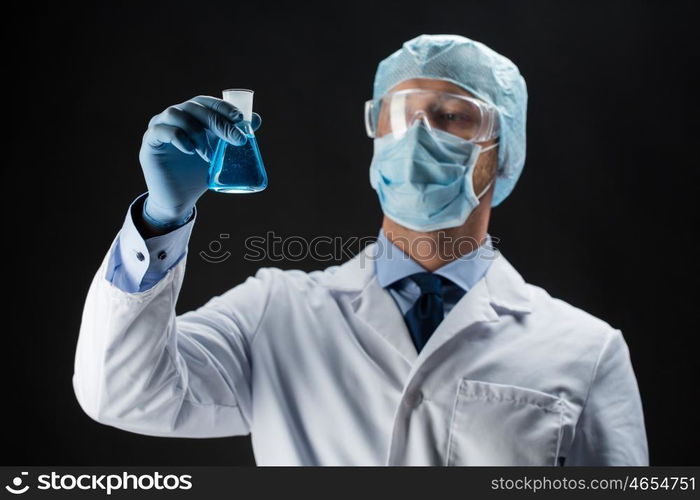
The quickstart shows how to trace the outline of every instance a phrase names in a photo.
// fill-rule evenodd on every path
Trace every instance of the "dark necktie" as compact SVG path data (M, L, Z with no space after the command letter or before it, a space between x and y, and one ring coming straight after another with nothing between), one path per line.
M405 313L404 317L414 343L418 352L422 351L421 350L444 317L444 310L442 294L442 278L438 275L433 274L429 272L421 272L409 276L420 288L421 294L411 308Z

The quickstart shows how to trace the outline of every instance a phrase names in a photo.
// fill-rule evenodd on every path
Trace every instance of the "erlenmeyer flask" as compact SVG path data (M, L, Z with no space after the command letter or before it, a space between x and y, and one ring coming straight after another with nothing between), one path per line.
M237 107L243 115L243 120L236 124L238 128L244 132L247 140L244 145L236 146L220 138L214 154L210 161L208 187L212 190L225 193L247 193L261 191L267 187L268 180L251 123L252 117L253 91L246 89L229 89L223 91L223 99Z

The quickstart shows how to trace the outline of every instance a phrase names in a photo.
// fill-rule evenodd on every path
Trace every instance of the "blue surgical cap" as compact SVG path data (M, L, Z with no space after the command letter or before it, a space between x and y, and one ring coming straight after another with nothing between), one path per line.
M373 98L378 99L400 82L414 78L428 78L446 80L468 91L478 98L496 107L498 114L500 133L498 152L498 171L492 205L496 206L510 194L520 175L525 161L527 92L525 81L514 62L481 43L459 35L428 35L424 34L405 42L401 48L379 63L374 81Z

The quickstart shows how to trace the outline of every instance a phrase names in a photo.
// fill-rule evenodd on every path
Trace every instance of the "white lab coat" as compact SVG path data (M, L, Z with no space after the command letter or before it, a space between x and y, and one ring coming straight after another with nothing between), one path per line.
M648 465L647 441L640 397L627 346L619 330L525 282L500 252L485 276L453 307L418 356L399 310L389 293L377 284L370 246L345 264L313 272L267 268L199 308L177 316L174 309L186 269L186 256L149 291L127 294L104 279L116 238L90 286L85 304L75 358L74 391L83 410L95 421L132 432L155 436L204 438L250 434L257 465L545 465Z

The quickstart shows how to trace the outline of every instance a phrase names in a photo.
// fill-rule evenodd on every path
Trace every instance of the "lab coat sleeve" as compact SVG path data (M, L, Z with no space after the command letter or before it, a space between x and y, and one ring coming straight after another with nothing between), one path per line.
M127 211L123 225L119 233L118 242L114 249L114 255L110 256L110 266L107 271L108 280L114 285L127 292L145 291L164 277L168 269L172 268L184 256L196 217L196 206L192 217L187 223L165 234L144 239L137 228L137 223L136 219L141 217L143 205L148 193L146 192L136 198L132 203Z
M594 466L649 466L647 439L641 399L627 344L619 330L611 329L606 338L595 368L588 396L577 424L571 449L565 461L565 465Z
M84 306L75 356L73 383L75 395L85 413L98 422L132 432L154 436L199 438L244 435L250 432L251 406L249 342L262 319L269 297L270 275L265 268L222 295L214 297L201 307L176 316L175 307L185 273L186 255L151 288L143 292L127 292L112 284L106 277L118 238L112 244L90 285Z

